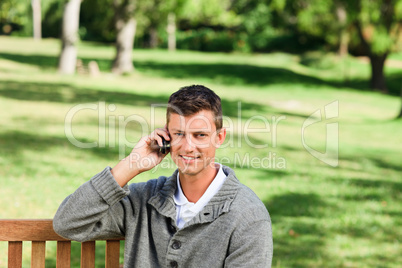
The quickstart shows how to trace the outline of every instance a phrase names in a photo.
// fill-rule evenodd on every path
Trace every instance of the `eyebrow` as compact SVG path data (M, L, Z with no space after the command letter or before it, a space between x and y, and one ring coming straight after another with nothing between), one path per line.
M205 134L203 133L207 134L211 132L205 131L195 131L190 133L195 134ZM184 133L185 131L177 129L173 128L175 129L173 129L169 132L179 132Z
M183 131L178 129L177 129L174 128L168 131L172 132L185 132Z

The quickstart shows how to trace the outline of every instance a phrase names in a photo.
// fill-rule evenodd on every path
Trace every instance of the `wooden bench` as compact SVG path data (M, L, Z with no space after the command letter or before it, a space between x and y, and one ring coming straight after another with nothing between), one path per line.
M31 268L45 268L45 263L46 241L57 241L56 268L69 268L71 260L71 240L68 240L56 234L53 229L52 220L6 220L0 219L0 241L8 241L8 268L22 268L22 249L24 241L32 241L31 262ZM105 263L105 267L112 268L119 268L120 242L124 237L120 238L106 241ZM81 268L93 268L95 265L95 241L91 241L81 243Z

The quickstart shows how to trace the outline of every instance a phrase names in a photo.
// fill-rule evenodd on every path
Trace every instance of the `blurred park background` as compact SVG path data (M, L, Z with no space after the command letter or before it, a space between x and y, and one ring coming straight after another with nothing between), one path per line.
M185 85L204 84L220 94L229 134L224 148L218 150L218 159L235 169L240 180L255 191L268 208L272 218L274 242L273 267L399 267L402 262L402 213L402 143L401 98L402 76L402 0L373 1L319 0L82 0L0 0L0 218L52 218L60 202L80 185L107 166L114 166L139 138L154 127L163 127L165 118L163 106L151 110L152 105L166 103L170 94ZM164 166L139 177L138 181L169 174L175 169L167 158ZM49 243L46 263L50 267L55 267L55 244ZM5 267L7 244L0 243L0 267ZM329 154L330 162L316 158L308 147L321 155ZM29 244L24 249L24 267L29 267ZM104 267L102 251L97 253L97 267ZM80 148L73 140L88 144L97 143L89 148ZM73 245L73 250L79 254L79 245ZM328 107L332 109L332 119L328 115ZM327 133L331 124L335 132ZM308 120L315 123L305 127Z

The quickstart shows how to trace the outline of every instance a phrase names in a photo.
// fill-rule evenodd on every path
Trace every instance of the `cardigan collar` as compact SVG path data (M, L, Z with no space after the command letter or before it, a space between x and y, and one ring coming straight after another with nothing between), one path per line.
M234 171L228 167L222 165L223 170L227 177L221 188L211 199L199 213L183 226L185 227L189 225L206 223L213 221L222 214L229 212L231 203L232 203L237 193L240 183L236 177ZM171 219L176 223L176 210L173 196L177 187L176 181L178 170L176 170L165 182L161 189L149 199L148 203L154 207L160 214Z

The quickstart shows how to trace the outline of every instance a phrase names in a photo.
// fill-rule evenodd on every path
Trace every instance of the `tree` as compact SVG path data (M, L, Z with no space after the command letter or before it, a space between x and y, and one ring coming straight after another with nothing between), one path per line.
M39 0L32 0L31 3L32 7L33 19L33 36L35 40L40 40L42 36L41 21L42 23L41 14L41 1Z
M364 50L365 54L369 57L371 66L371 79L370 84L371 88L384 92L388 92L384 74L384 67L386 59L389 54L394 48L394 46L401 32L402 14L402 0L365 1L360 0L352 1L343 0L350 17L352 25L356 28L357 33Z
M129 73L133 71L134 67L132 60L132 53L137 22L134 16L135 8L135 4L134 0L114 0L113 4L115 12L115 28L117 33L116 42L116 55L114 61L113 60L112 72L118 74Z
M75 73L77 54L75 45L78 39L79 16L81 0L70 0L66 3L63 15L62 32L62 38L61 36L62 44L62 50L59 59L59 72L63 74L73 74Z
M370 85L373 89L387 92L387 88L384 73L384 67L385 61L390 52L394 50L397 39L401 32L402 16L402 0L384 0L380 1L358 0L353 1L347 0L271 0L270 3L286 3L281 10L283 21L289 22L281 27L292 24L297 25L297 29L310 35L323 38L330 44L338 43L341 51L345 51L348 40L347 35L348 31L355 32L358 37L358 41L363 49L363 53L369 57L371 68L371 74Z

